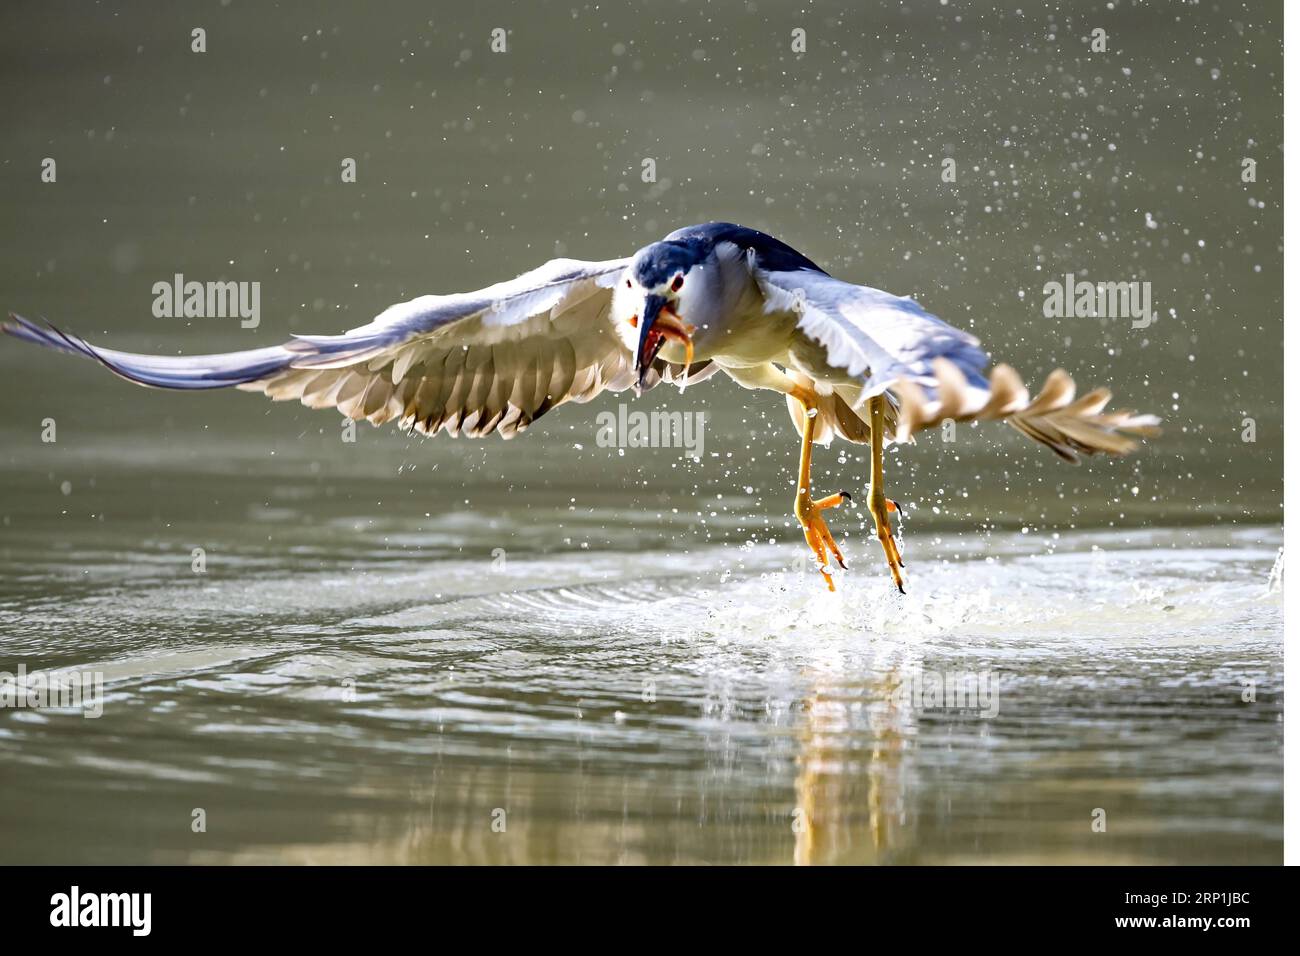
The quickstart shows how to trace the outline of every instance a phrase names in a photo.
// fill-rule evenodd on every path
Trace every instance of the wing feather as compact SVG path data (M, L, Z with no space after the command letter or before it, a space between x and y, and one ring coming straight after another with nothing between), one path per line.
M603 390L627 388L633 384L632 357L611 326L608 313L613 284L629 262L625 259L591 262L559 258L515 279L469 293L424 296L390 307L370 322L340 335L302 335L283 345L244 352L189 357L144 355L97 348L74 336L15 316L1 326L6 333L53 349L94 359L120 376L142 385L182 389L234 387L261 392L278 401L297 399L310 408L337 407L344 415L377 423L397 418L407 427L433 434L444 427L451 433L513 435L550 409L568 401L587 401ZM647 381L648 386L672 373L662 360ZM713 368L706 363L692 370L692 381L702 380Z
M757 249L747 251L751 272L765 297L768 310L795 313L797 330L824 350L825 362L862 385L855 408L872 395L892 394L898 403L895 440L908 441L914 432L947 420L1002 419L1068 461L1077 462L1079 454L1124 454L1136 446L1130 435L1156 435L1159 418L1127 412L1103 413L1111 393L1100 388L1075 401L1075 382L1063 369L1054 370L1032 402L1019 375L1007 365L998 365L987 379L983 375L989 359L973 336L947 325L912 300L834 279L810 264L771 268Z
M768 310L794 312L797 330L822 347L828 364L864 384L859 403L872 395L880 394L899 380L913 381L929 391L940 386L934 360L944 358L973 386L988 391L981 372L989 361L975 337L931 315L912 299L897 296L872 288L848 283L811 269L778 270L766 268L756 250L749 250L750 270L764 295Z

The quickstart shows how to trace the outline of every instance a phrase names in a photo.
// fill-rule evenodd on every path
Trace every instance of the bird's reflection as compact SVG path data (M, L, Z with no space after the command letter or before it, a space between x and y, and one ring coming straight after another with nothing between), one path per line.
M795 785L796 807L792 826L795 834L793 861L799 865L838 863L884 863L895 859L909 846L915 823L909 810L911 742L915 739L916 718L907 695L898 693L903 678L898 668L890 668L865 681L846 683L835 675L810 674L812 688L807 698L806 721L801 733Z

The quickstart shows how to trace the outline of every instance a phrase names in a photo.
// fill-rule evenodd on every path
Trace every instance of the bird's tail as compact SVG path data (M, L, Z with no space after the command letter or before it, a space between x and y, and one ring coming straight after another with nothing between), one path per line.
M1076 399L1076 386L1071 376L1060 368L1051 373L1039 394L1032 401L1019 375L1007 364L995 366L986 383L973 384L952 364L941 358L933 362L937 384L928 390L910 381L900 381L890 387L899 397L897 440L906 441L917 431L941 424L944 420L1003 420L1030 438L1049 447L1064 460L1077 465L1080 454L1126 454L1138 446L1134 437L1151 437L1159 434L1159 417L1125 410L1104 412L1112 394L1107 388L1098 388Z

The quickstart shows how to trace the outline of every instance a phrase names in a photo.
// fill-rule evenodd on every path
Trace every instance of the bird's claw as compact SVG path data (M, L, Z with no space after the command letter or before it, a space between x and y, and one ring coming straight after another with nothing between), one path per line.
M901 518L902 512L897 503L880 495L872 494L868 507L875 524L876 534L884 551L894 582L900 593L906 594L903 584L901 570L905 567L888 516L890 511L897 512Z
M802 491L796 501L795 513L803 529L806 541L818 560L818 567L830 591L835 591L833 579L827 569L828 555L833 556L841 569L848 570L841 552L820 512L852 500L850 494L842 491L815 501L806 491Z

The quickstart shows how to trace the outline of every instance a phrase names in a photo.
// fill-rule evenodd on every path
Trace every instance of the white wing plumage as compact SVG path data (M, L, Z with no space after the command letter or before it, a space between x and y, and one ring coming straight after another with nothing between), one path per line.
M1126 411L1104 412L1112 394L1106 389L1096 389L1076 400L1074 380L1063 370L1055 370L1032 401L1018 374L1007 364L995 366L987 379L983 373L990 360L975 337L954 328L921 308L914 300L847 283L811 269L767 270L751 251L750 268L771 309L797 313L797 328L824 350L827 363L863 383L856 404L886 392L897 407L894 438L907 442L915 432L947 420L1000 419L1049 447L1066 460L1077 464L1080 454L1125 454L1136 446L1130 435L1147 436L1158 434L1158 417Z
M779 271L765 269L751 254L751 269L772 310L792 311L799 316L797 328L824 348L828 363L863 381L862 399L884 392L898 381L910 381L930 390L938 385L937 359L944 359L962 373L972 390L988 390L982 373L989 360L974 336L953 327L921 308L914 300L838 280L826 274L809 270Z
M346 416L379 424L395 419L421 432L512 437L549 409L568 401L586 402L602 391L629 388L636 380L630 353L619 341L608 316L614 281L627 265L626 258L593 263L559 258L512 280L470 293L425 296L390 307L369 323L337 336L298 336L284 345L242 352L187 357L144 355L97 348L77 337L13 315L3 331L38 344L95 359L120 376L143 385L181 389L238 388L265 393L274 400L299 400L313 408L336 407ZM647 388L661 380L698 381L712 373L713 366L701 362L688 371L660 360L646 377Z
M392 420L427 434L483 436L494 431L509 439L551 408L568 401L586 402L604 390L622 390L634 382L630 355L617 339L608 317L612 283L626 265L626 259L591 263L561 258L512 280L472 293L424 296L389 308L371 323L338 336L301 336L291 346L310 350L280 373L239 387L263 392L276 401L297 399L312 408L335 406L346 416L379 424ZM661 378L673 373L661 365Z

